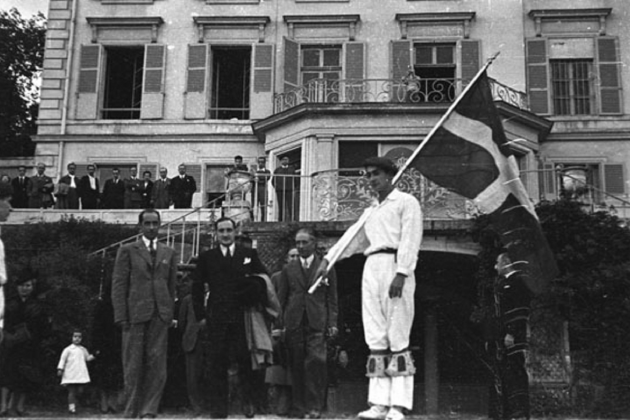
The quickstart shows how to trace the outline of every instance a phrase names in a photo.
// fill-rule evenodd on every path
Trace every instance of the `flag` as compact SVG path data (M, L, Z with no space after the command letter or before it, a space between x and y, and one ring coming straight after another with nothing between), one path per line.
M423 142L412 156L408 165L414 166L426 177L438 185L472 200L482 212L489 215L492 224L501 237L502 242L508 253L515 269L520 271L529 289L535 293L541 293L558 272L557 265L541 229L534 207L520 179L517 163L509 148L500 117L495 106L485 68L467 89L451 111Z

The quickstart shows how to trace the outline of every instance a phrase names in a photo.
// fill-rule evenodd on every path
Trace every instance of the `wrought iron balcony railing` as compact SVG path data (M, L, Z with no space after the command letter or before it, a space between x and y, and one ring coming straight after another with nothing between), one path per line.
M449 78L426 78L408 82L390 79L352 79L338 80L314 79L290 91L274 95L274 112L279 113L304 103L372 103L377 102L427 104L452 103L463 87L461 79ZM521 109L528 110L526 95L522 92L518 91L491 79L491 85L494 98L511 104Z

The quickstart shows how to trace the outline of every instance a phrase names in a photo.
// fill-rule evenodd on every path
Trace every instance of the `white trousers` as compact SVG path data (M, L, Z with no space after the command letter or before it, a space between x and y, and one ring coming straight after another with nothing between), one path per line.
M389 289L396 272L395 254L380 253L372 255L367 258L363 272L362 289L362 316L364 327L365 341L371 351L375 350L397 352L408 348L410 333L414 317L414 304L415 278L413 274L406 278L401 298L389 299ZM411 409L413 404L413 391L414 387L413 376L399 376L395 377L381 377L369 378L368 403L377 405L390 406L398 406Z

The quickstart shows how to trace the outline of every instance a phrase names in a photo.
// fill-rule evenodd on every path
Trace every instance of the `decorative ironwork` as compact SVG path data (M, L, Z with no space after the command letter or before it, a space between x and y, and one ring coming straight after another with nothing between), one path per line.
M313 175L312 180L312 208L311 221L329 221L356 220L376 197L365 178L359 174L359 169L353 170L344 169L324 171ZM415 196L420 201L425 219L469 219L476 211L472 202L456 194L438 186L422 176L416 168L410 168L404 174L397 185L399 189ZM354 173L351 175L344 175L344 173Z
M281 112L304 103L370 103L379 102L428 104L445 103L451 103L462 90L461 79L445 78L429 78L407 79L401 80L385 79L350 79L342 80L312 79L307 83L287 92L275 95L274 106L274 113ZM490 78L493 99L503 101L524 110L529 110L527 99L525 94L500 83Z

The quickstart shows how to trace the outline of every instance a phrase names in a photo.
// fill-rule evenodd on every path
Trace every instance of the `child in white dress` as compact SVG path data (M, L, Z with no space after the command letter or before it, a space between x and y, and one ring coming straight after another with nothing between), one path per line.
M77 396L82 393L84 385L90 382L89 372L88 371L87 362L94 360L94 356L90 354L86 348L80 345L82 340L82 333L79 331L74 331L72 337L72 344L65 348L62 352L58 366L58 374L61 378L61 385L65 386L68 390L68 396L69 412L76 415Z

